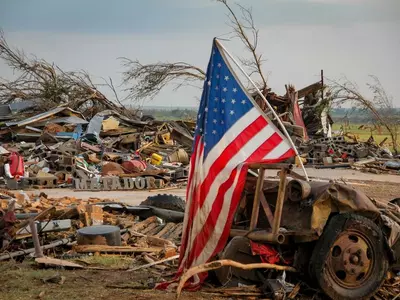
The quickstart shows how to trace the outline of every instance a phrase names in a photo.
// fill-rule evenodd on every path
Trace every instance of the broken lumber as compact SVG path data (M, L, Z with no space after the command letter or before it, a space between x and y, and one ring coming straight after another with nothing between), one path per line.
M167 223L163 229L154 236L157 237L161 237L168 232L173 228L174 228L176 224L171 222L169 223Z
M149 264L153 264L153 266L157 269L163 271L165 271L167 268L167 266L160 265L158 264L154 264L157 261L145 254L143 257L143 260Z
M176 225L166 237L167 238L170 240L180 240L180 237L182 233L183 227L183 223L180 223Z
M35 261L36 263L52 267L62 267L77 268L81 269L85 268L83 266L69 261L58 259L47 257L39 257L35 259Z
M12 258L16 257L30 254L35 252L35 248L29 248L31 249L21 250L17 251L1 255L0 257L0 261L3 261ZM54 248L58 246L67 244L71 242L71 240L69 239L62 239L40 247L43 250Z
M296 284L296 285L291 292L288 297L290 299L295 299L300 290L301 284L300 282Z
M143 230L144 228L148 227L151 223L156 222L158 222L156 216L152 216L143 221L133 225L130 231L134 231L139 232Z
M141 247L121 246L117 246L97 245L77 245L73 248L75 252L80 253L89 253L94 252L113 253L117 252L122 253L140 253L144 252L155 253L159 253L164 249L160 247Z
M127 272L135 271L137 270L147 268L156 265L166 262L174 260L179 258L179 255L175 255L175 256L168 258L160 260L155 262L140 266L130 269L127 270Z
M35 221L39 221L43 220L46 216L56 211L56 207L54 206L52 206L38 214L33 220ZM29 224L29 220L24 220L26 221L22 222L16 226L16 229L20 229L25 227Z
M163 247L167 246L172 247L176 247L174 243L169 240L168 240L161 238L153 236L147 236L146 239L148 244L152 246L159 247Z
M148 226L140 232L144 233L142 234L146 234L150 231L158 226L158 223L154 222L152 223L150 223L149 226Z

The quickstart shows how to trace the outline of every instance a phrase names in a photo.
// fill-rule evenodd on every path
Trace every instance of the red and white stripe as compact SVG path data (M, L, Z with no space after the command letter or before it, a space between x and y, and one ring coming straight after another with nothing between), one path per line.
M182 239L180 263L180 273L189 268L206 262L217 253L222 250L227 240L234 213L239 202L244 185L247 171L246 163L263 161L272 163L284 160L294 155L294 152L287 140L282 136L273 124L254 107L244 115L228 130L217 144L210 151L203 162L204 146L201 137L197 137L191 162L191 166L187 191L187 207L184 224L184 230Z

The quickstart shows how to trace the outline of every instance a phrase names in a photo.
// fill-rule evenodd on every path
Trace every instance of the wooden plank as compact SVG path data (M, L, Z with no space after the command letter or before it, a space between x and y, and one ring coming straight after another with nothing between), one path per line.
M168 237L168 239L173 240L180 240L180 235L182 234L183 228L183 223L179 223L174 229L173 232L170 233Z
M48 266L63 267L77 268L81 269L85 268L83 266L69 261L58 259L46 257L35 258L35 262L39 264L43 264Z
M157 261L153 263L151 263L144 265L140 266L127 270L127 272L134 271L141 269L147 268L152 266L160 264L166 262L174 260L179 258L179 255L175 255L175 256L168 258Z
M140 247L122 246L118 246L96 245L75 245L73 248L74 251L78 253L100 252L107 253L119 252L120 253L140 253L144 252L153 253L151 252L158 253L159 253L164 249L160 247Z
M174 246L176 245L172 242L168 240L161 238L153 236L147 236L146 239L147 239L147 243L151 246L160 247L170 246Z
M143 221L133 225L130 231L135 231L139 232L150 225L150 224L154 222L158 222L156 216L152 216Z
M253 202L252 214L251 216L250 227L250 231L254 230L256 228L258 221L259 212L260 200L260 193L262 193L262 190L264 181L265 169L260 167L259 171L258 178L256 186L255 194Z
M169 223L167 223L163 229L158 233L154 236L157 237L161 237L174 227L175 227L176 224L171 222Z
M150 226L148 226L144 229L141 231L141 233L146 234L153 229L159 225L158 223L154 222L153 222L148 225Z
M279 186L277 199L274 216L274 222L272 228L272 232L273 234L277 234L279 232L282 214L283 206L286 194L286 190L287 182L286 178L287 174L287 169L283 168L282 167L280 174L280 182Z
M34 221L40 221L44 219L48 215L56 211L56 210L55 206L52 206L38 214L35 218L34 216ZM20 223L21 224L16 225L16 229L20 229L25 227L29 224L29 220L26 220Z

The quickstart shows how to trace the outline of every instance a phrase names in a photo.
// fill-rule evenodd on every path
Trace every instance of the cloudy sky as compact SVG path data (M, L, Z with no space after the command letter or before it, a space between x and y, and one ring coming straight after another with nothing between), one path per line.
M87 70L98 79L111 76L116 83L120 82L122 69L118 57L139 58L144 64L159 61L186 61L205 69L208 62L212 40L214 36L228 37L230 29L227 25L226 8L212 0L68 0L0 0L0 26L4 31L9 44L59 65L66 70ZM264 70L268 75L268 83L277 93L283 93L285 83L292 83L299 88L319 80L320 69L324 69L325 76L334 79L340 78L344 75L358 84L362 92L369 93L365 85L371 74L378 76L388 93L393 96L395 104L400 107L400 97L396 94L399 81L400 59L400 0L237 0L240 4L252 7L255 21L260 31L259 50L267 60L264 65ZM194 106L201 93L199 89L188 87L175 92L172 87L162 92L149 104L163 106ZM247 55L243 46L237 41L224 41L225 46L236 56ZM0 61L0 77L12 78L13 73Z

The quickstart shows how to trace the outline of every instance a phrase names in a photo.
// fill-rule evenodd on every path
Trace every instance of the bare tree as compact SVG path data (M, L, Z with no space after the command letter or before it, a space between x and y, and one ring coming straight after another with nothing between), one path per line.
M228 25L232 28L232 32L235 37L240 39L250 53L252 57L249 59L244 58L240 58L241 63L250 70L250 77L254 74L258 74L261 79L261 83L259 85L260 89L263 91L267 89L267 81L265 76L262 71L262 64L265 60L262 59L262 54L258 54L257 50L259 39L259 30L255 26L254 20L251 8L246 8L238 4L237 5L241 13L241 17L238 18L229 4L227 0L216 0L225 5L229 12L228 16L229 20L229 24Z
M143 64L138 60L131 60L127 58L121 58L123 67L125 68L123 84L129 87L126 89L129 93L128 98L136 100L153 99L167 84L175 84L175 90L186 85L196 85L196 83L204 80L206 73L203 69L186 62L174 62L176 63L161 62L150 64ZM216 0L224 5L228 10L229 25L232 29L233 37L239 38L252 55L251 59L240 58L243 65L248 68L250 75L258 74L261 79L259 86L263 90L267 90L267 82L261 68L263 62L262 55L257 53L259 33L255 26L252 14L252 10L237 4L241 14L239 18L226 0Z
M8 104L14 101L27 100L35 101L37 111L45 111L60 105L65 105L73 109L83 112L89 117L101 110L106 109L111 109L123 114L130 114L120 103L111 79L105 83L114 91L118 105L111 101L102 93L98 89L96 84L94 84L89 74L83 71L75 72L66 72L56 65L35 57L29 57L21 50L11 48L5 38L4 33L0 30L0 57L14 72L17 75L15 79L11 80L0 78L0 103Z
M182 86L191 84L194 82L206 79L205 78L205 72L201 69L185 62L167 63L160 62L158 63L143 65L137 60L131 60L127 58L122 58L123 66L128 70L123 73L123 84L130 85L126 90L129 92L127 98L134 100L139 100L147 98L152 99L167 85L171 83L176 83L176 89Z
M346 78L342 82L330 80L332 84L331 89L335 104L352 103L356 108L361 109L367 112L374 122L375 124L383 126L389 133L393 145L394 153L399 153L398 149L399 145L398 140L398 136L400 132L400 117L394 112L396 109L393 104L392 98L388 96L379 79L375 76L371 76L373 83L366 83L373 95L372 99L367 98L360 93L357 85Z

